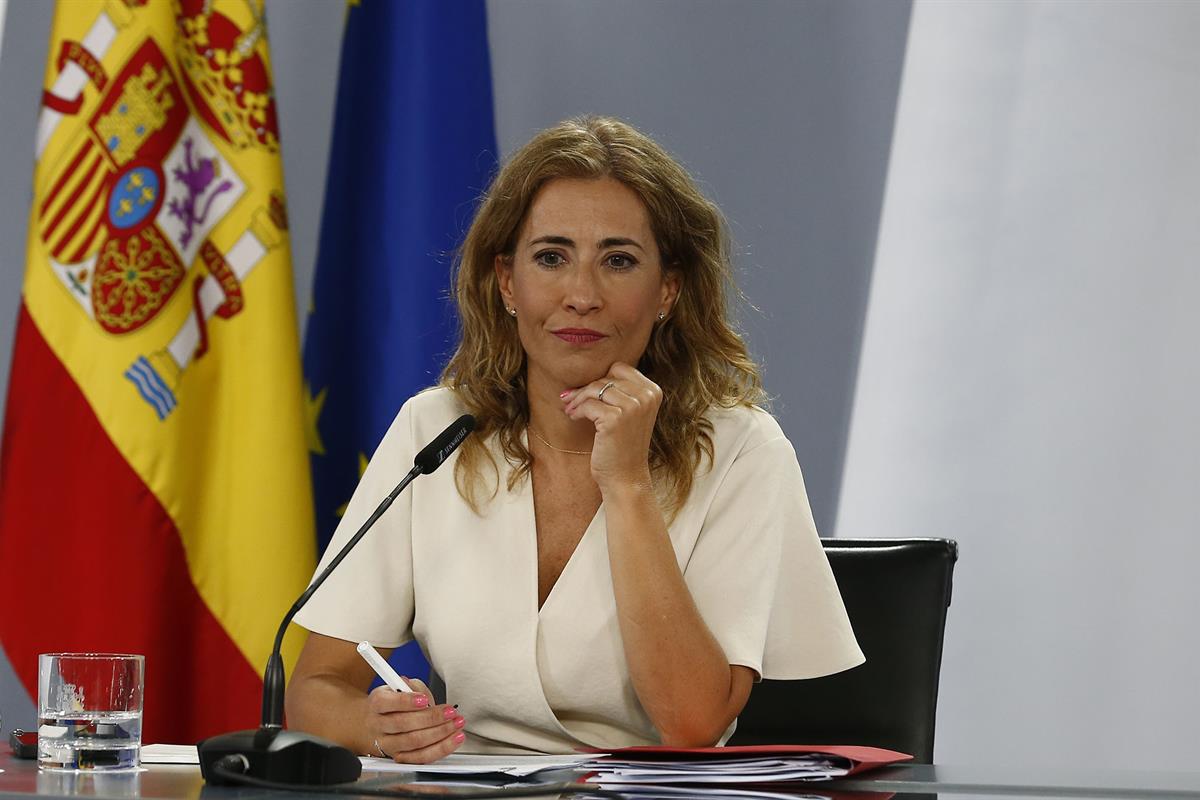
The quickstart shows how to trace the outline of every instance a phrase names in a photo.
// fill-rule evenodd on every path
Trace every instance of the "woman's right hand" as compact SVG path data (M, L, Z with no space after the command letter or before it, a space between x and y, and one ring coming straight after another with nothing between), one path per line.
M398 692L386 686L379 686L368 694L367 711L367 728L373 737L376 751L371 755L382 755L402 763L432 763L455 751L465 740L464 729L466 722L453 705L435 705L432 694L424 683L417 679L405 679L413 689L413 693Z
M407 679L414 693L398 692L386 686L367 692L377 675L358 653L354 642L310 632L285 691L288 727L309 732L338 743L356 753L388 757L403 763L431 763L458 749L465 739L465 721L453 706L436 705L427 686L419 680ZM391 654L391 648L377 648L385 659Z

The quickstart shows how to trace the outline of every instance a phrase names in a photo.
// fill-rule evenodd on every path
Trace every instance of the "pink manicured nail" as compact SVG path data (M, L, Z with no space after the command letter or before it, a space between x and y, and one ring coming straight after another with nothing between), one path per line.
M424 695L419 695L415 697L413 703L415 707L420 708L424 708L428 706L429 702L428 697Z
M460 744L465 740L465 733L459 731L453 738L453 742Z
M455 727L460 728L464 727L466 723L464 717L460 717L454 721Z
M446 718L450 718L454 717L457 713L454 707L446 707L444 711L444 715Z
M559 394L560 399L564 400L570 395L573 390L568 389Z

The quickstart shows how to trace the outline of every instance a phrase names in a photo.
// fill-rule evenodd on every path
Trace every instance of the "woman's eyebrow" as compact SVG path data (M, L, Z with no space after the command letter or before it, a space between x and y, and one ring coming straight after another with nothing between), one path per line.
M610 247L629 246L635 247L644 251L645 248L635 240L627 237L609 237L601 240L598 244L598 249L605 249Z
M527 246L533 246L539 244L549 244L560 245L573 248L577 245L574 240L568 237L559 235L544 235L531 240L527 243Z
M527 248L540 244L548 244L564 246L572 248L576 248L576 242L569 237L558 235L545 235L532 239L527 244ZM612 247L632 246L644 251L646 249L637 241L627 237L607 237L598 242L597 249L606 249Z

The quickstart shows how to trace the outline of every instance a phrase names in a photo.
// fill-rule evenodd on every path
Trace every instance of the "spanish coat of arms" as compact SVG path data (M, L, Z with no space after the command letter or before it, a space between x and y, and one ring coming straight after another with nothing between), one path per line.
M278 150L278 127L267 65L259 48L264 35L261 9L250 6L255 23L244 30L213 8L213 0L173 0L174 34L168 53L148 34L136 42L113 75L107 74L101 62L112 49L127 41L146 0L109 0L81 41L64 41L58 60L59 73L44 96L37 137L38 158L59 125L83 113L85 88L93 87L98 96L75 126L75 136L35 200L36 225L52 269L82 309L103 331L120 337L148 325L177 295L194 309L167 345L136 360L124 374L161 420L167 418L178 402L175 391L183 371L207 351L207 325L212 316L230 318L244 309L243 279L270 249L282 243L287 223L283 198L276 191L261 208L236 208L248 193L248 183L225 155L253 149ZM234 211L246 220L242 233L223 252L208 238L211 231Z

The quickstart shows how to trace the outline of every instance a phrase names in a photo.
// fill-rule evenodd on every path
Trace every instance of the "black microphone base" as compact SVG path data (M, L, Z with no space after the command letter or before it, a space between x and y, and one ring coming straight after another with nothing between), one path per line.
M362 769L360 760L353 752L330 741L305 733L277 728L260 728L224 734L203 740L197 745L202 775L207 783L216 785L237 783L234 779L220 774L213 766L228 755L234 757L221 765L220 769L264 780L290 784L325 785L354 781L360 777Z

